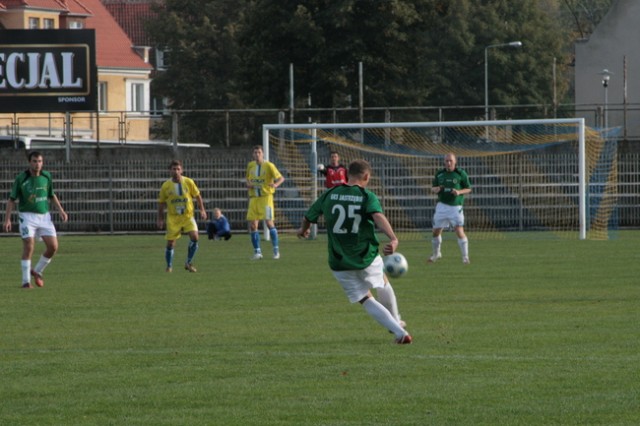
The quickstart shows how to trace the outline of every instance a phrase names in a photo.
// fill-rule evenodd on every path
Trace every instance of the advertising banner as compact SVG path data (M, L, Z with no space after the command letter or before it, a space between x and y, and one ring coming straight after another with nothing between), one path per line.
M0 112L60 112L89 111L97 109L97 73L95 47L95 30L2 30L0 34Z

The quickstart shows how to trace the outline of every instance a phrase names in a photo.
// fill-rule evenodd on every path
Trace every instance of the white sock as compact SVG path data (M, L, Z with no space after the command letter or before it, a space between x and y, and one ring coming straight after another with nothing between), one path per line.
M440 234L438 237L433 237L432 240L433 255L437 257L441 253L441 249L442 237Z
M468 240L466 237L462 239L458 239L458 244L463 258L467 258L468 256Z
M377 296L379 301L392 315L396 321L400 322L400 316L397 304L397 300L393 289L390 282L386 282L385 286L377 289Z
M379 323L394 334L398 339L408 334L393 317L389 311L381 304L370 296L362 305L369 314Z
M31 260L21 260L22 281L23 284L32 282L31 281L31 277L30 273L31 267Z
M41 275L43 274L44 269L48 266L51 261L51 258L47 258L43 256L41 256L39 260L34 269L35 272Z

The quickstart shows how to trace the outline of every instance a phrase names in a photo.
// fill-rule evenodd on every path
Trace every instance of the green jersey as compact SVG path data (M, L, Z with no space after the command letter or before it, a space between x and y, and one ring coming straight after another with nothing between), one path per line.
M9 198L14 201L19 200L18 207L18 212L27 212L43 214L49 212L49 198L54 197L51 174L43 170L39 176L34 176L27 170L18 175L14 181Z
M358 186L341 185L328 190L317 199L305 214L306 219L312 223L317 223L319 217L324 215L328 238L328 259L330 268L335 271L364 269L369 266L378 255L379 241L376 234L373 213L383 213L380 202L374 193Z
M467 173L462 169L457 168L452 171L447 171L445 168L437 172L433 180L433 187L439 186L443 188L438 194L438 200L445 204L453 206L463 206L464 195L453 195L451 192L452 188L458 190L471 188L471 184Z

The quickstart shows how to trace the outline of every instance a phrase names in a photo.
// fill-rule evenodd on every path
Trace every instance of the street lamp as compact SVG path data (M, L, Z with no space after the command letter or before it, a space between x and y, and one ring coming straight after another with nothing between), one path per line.
M484 51L485 61L485 88L484 86L485 92L485 120L489 121L489 105L488 82L488 50L492 48L509 47L522 47L522 41L514 41L507 43L495 44L486 46Z
M608 89L610 78L613 73L606 69L602 69L604 70L599 74L602 75L602 84L604 88L604 97L603 120L603 127L604 129L608 128Z

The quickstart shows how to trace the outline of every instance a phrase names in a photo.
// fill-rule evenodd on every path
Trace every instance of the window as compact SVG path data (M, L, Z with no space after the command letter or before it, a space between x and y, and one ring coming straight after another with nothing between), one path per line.
M107 96L108 87L107 82L99 82L98 87L98 110L101 111L107 111L108 109Z
M144 109L144 85L140 83L135 83L131 85L131 105L130 110L136 112L142 112Z
M38 18L30 17L28 23L29 21L29 29L39 29L40 27L40 18Z
M150 102L150 79L130 79L126 81L126 105L127 111L134 113L148 113Z
M69 21L68 26L69 29L80 29L84 28L84 25L82 21Z
M46 29L54 29L55 27L55 23L54 19L46 18L44 18L43 21L43 28Z
M126 107L127 111L135 113L148 113L150 102L150 80L146 79L131 79L126 81Z
M151 98L151 109L150 114L155 116L164 115L168 115L168 107L169 103L167 98L162 98L155 96Z
M170 64L170 50L168 49L156 49L156 68L159 70L164 70L168 68Z

